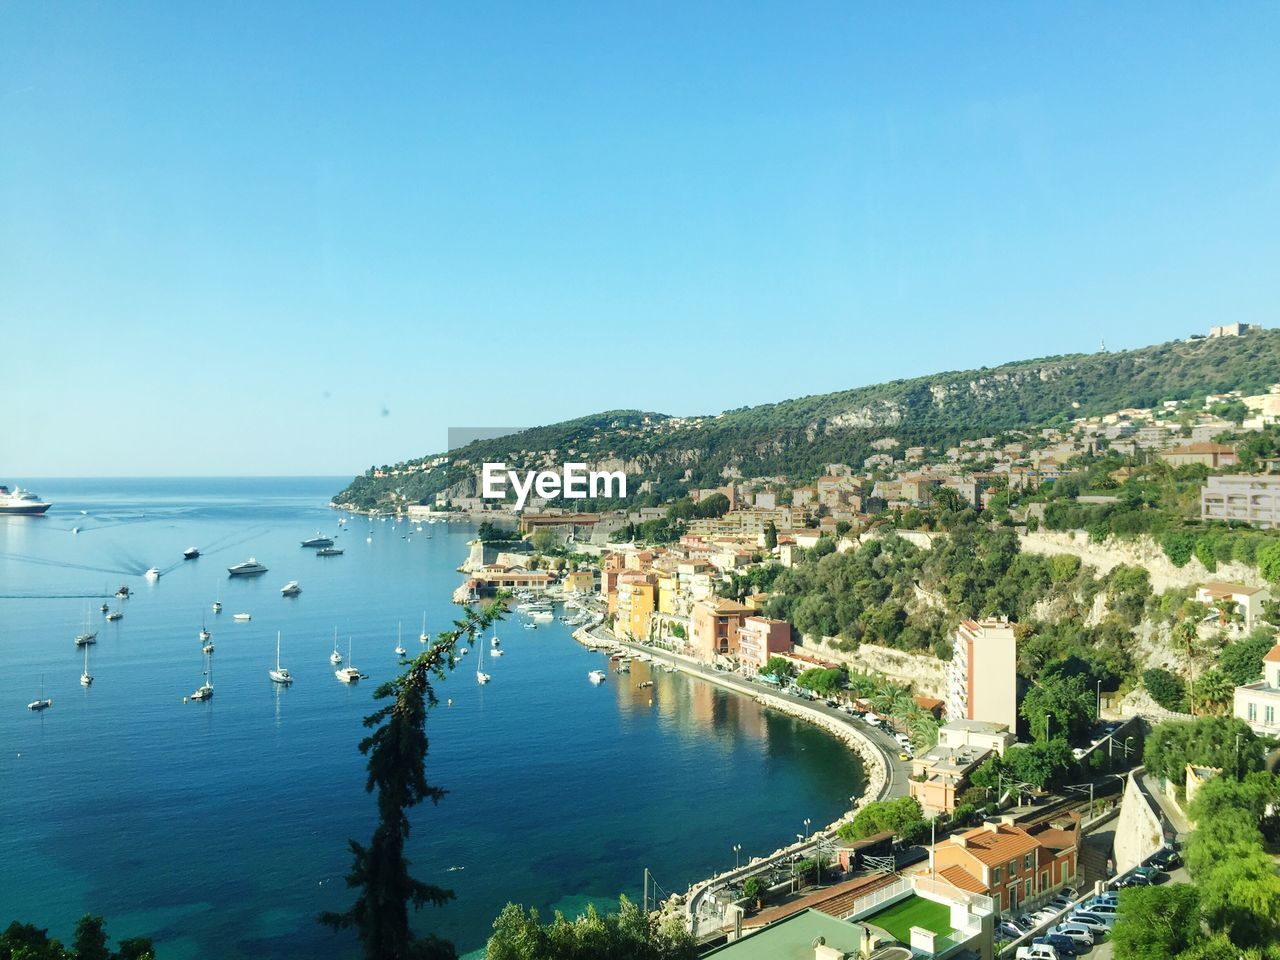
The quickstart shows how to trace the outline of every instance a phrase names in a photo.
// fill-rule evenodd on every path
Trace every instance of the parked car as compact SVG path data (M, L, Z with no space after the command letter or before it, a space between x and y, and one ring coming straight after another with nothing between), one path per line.
M1069 922L1063 922L1051 929L1050 934L1068 937L1085 949L1092 947L1098 937L1090 927Z
M1004 920L999 927L999 933L1009 939L1017 939L1025 935L1029 931L1013 920Z
M1059 955L1068 958L1077 956L1084 948L1078 943L1066 935L1049 933L1036 938L1031 942L1035 944L1045 944L1053 947L1058 951Z
M1138 866L1133 872L1135 876L1139 876L1144 878L1147 884L1157 884L1164 875L1161 870L1153 866Z
M1183 862L1181 855L1178 851L1170 848L1166 848L1158 852L1150 859L1149 863L1153 866L1164 871L1170 871L1182 866Z
M1096 939L1106 935L1110 930L1114 920L1101 917L1090 912L1078 911L1071 915L1070 923L1085 926L1094 931L1097 935Z
M1060 960L1060 956L1055 948L1046 944L1029 944L1018 947L1015 954L1015 960Z
M1087 904L1085 908L1087 912L1106 920L1114 921L1118 914L1118 910L1117 905L1100 901L1092 904Z
M1062 894L1058 894L1049 901L1048 905L1053 908L1064 909L1070 908L1075 903L1072 899Z
M899 761L905 762L912 759L910 755L905 752L899 752L898 757Z

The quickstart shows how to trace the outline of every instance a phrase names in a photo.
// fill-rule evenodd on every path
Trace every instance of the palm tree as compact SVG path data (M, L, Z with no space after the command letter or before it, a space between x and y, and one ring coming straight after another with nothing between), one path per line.
M1187 678L1189 687L1194 683L1194 657L1198 647L1198 624L1193 618L1187 617L1178 622L1171 631L1171 636L1181 653L1185 656L1187 664Z
M1193 690L1193 701L1205 712L1215 714L1223 714L1233 701L1234 693L1234 683L1218 668L1211 668L1204 673L1195 684Z

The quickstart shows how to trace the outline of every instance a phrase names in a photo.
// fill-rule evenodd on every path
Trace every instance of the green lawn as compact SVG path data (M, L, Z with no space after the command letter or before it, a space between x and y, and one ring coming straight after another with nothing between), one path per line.
M926 928L940 935L947 935L952 931L949 907L915 895L913 895L880 912L864 918L861 922L869 923L883 928L904 944L910 944L910 929L914 926Z

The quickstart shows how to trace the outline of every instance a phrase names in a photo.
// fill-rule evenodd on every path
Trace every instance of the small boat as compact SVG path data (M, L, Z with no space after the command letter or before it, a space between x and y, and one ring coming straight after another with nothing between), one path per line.
M200 555L200 551L195 547L193 546L186 549L183 553L183 560L192 560L197 559Z
M590 681L594 684L599 684L605 682L607 678L605 671L599 670L594 670L589 672L588 676Z
M119 599L128 599L130 595L130 588L126 585L122 584L118 589L115 595Z
M491 647L496 648L500 646L500 639L496 635L491 638Z
M211 635L202 621L202 627L199 633L199 639L203 642L208 641Z
M190 699L199 701L210 700L214 692L211 680L212 666L212 661L208 654L204 654L206 658L205 681L203 685L190 695Z
M491 652L492 656L499 657L504 655L504 651L500 648L494 648Z
M334 635L334 643L333 650L329 659L331 664L336 666L341 664L343 662L343 658L338 649L337 629L335 626Z
M397 644L393 651L397 654L397 656L403 657L407 652L402 643L402 626L398 624L398 637Z
M75 637L75 645L78 647L87 646L96 642L97 636L96 632L87 632L80 634Z
M466 655L469 651L467 647L462 647L459 651L460 655Z
M251 557L249 560L232 566L227 569L230 577L243 576L251 576L264 574L268 571L267 567Z
M351 664L351 641L349 637L349 648L347 657L348 661L348 666L335 670L335 677L344 683L351 684L358 682L361 678L360 671Z
M242 612L233 614L233 620L239 622L246 622L251 620L251 614L246 612Z
M484 648L482 644L480 648L481 652L476 671L476 680L481 685L489 683L491 679L490 675L483 670L484 660Z
M101 606L100 610L104 614L108 613L109 609L109 604L104 602Z
M106 613L105 618L108 622L113 622L117 621L123 617L123 613L119 611L113 611Z
M89 671L89 648L86 644L85 649L84 666L80 681L82 685L88 687L93 683L94 677Z
M275 669L269 671L269 677L273 682L284 685L288 685L292 683L293 679L287 668L281 666L280 659L280 653L281 635L278 630L277 639L277 660Z
M52 698L45 698L44 679L42 674L41 687L41 698L34 701L28 704L28 709L32 711L42 711L52 706Z
M220 601L215 600L215 601L212 605L212 611L216 614L220 614L223 608Z
M299 595L302 591L297 580L291 580L281 588L281 594L285 597L291 597Z
M332 547L334 543L333 539L329 537L321 535L317 535L316 537L302 541L301 546L305 548L321 548Z
M630 666L629 661L623 660L618 662L617 667L617 672L622 673L630 673Z
M320 549L316 552L316 556L321 557L329 557L342 555L344 551L342 549L333 547L325 547Z
M151 567L145 572L144 577L149 580L156 581L160 578L161 574L160 570L155 567Z
M527 622L522 625L524 629L537 629L537 625L531 622Z
M652 680L648 680L642 681L638 684L638 689L644 689L652 687L654 684Z
M426 612L424 611L422 623L422 628L419 639L422 644L428 643L429 637L426 628Z

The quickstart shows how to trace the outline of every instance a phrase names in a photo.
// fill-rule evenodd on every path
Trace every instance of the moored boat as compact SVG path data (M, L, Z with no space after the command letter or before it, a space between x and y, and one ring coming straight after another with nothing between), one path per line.
M233 577L240 576L248 576L264 574L268 571L268 567L255 560L257 559L252 557L246 561L232 566L228 568L229 575Z

